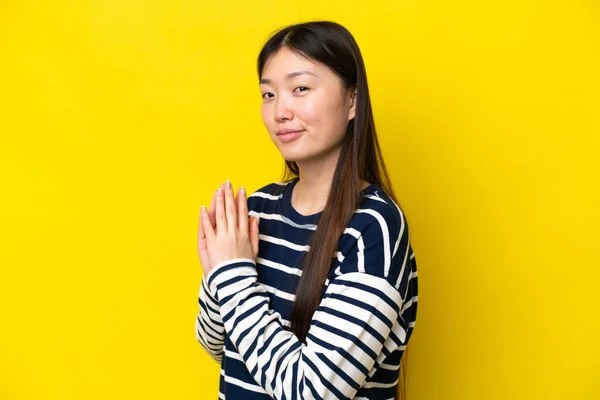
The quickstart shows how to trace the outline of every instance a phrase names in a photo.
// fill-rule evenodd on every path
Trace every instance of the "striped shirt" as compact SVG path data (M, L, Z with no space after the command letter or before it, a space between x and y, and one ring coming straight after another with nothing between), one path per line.
M394 399L397 391L400 361L415 324L417 307L417 279L416 260L410 243L408 226L403 212L378 184L372 184L362 191L362 201L340 238L336 259L332 258L332 264L319 305L312 319L305 343L301 342L290 328L289 320L295 298L295 283L301 274L300 259L309 249L308 243L322 213L302 216L291 205L291 193L299 178L288 181L271 183L261 188L248 197L249 214L260 218L259 251L256 259L237 258L218 263L201 282L198 301L200 307L196 320L196 336L203 348L221 365L219 399Z

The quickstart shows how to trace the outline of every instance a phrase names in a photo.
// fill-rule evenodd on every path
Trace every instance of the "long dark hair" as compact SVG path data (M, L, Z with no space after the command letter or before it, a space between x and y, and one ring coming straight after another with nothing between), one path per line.
M268 58L284 47L300 55L321 63L335 72L341 79L346 89L356 90L356 116L349 122L333 178L327 202L318 222L317 227L310 240L310 248L302 260L303 265L310 268L304 268L296 289L296 296L291 315L291 328L299 339L305 343L313 315L319 305L323 288L332 264L332 254L336 253L339 239L362 200L361 189L362 180L380 185L387 195L399 204L394 193L385 165L377 137L369 94L365 67L359 47L350 32L338 23L327 21L312 21L287 26L274 33L264 45L258 57L257 65L259 81ZM299 176L298 165L293 161L285 160L283 180L290 180ZM399 389L402 399L406 398L405 372L407 354L404 350Z

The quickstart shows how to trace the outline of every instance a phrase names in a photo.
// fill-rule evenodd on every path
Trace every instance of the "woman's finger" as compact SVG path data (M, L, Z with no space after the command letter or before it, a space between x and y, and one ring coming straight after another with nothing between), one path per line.
M208 245L209 242L213 240L214 236L214 232L213 228L210 223L207 210L205 206L202 206L201 211L201 228L203 231L203 233Z
M220 184L221 192L224 200L225 198L225 191L226 189L225 182L221 182ZM225 220L227 221L227 215L226 210L224 207ZM223 202L225 205L225 201L223 200Z
M214 228L216 228L216 212L215 208L216 204L217 193L216 190L213 194L210 205L208 210L208 214L211 225Z
M208 271L210 270L210 262L208 256L208 248L207 241L204 230L203 225L204 225L202 216L202 212L201 210L199 221L198 248L198 252L203 273L206 277Z
M223 190L221 187L217 189L216 210L216 231L220 233L223 232L227 232L227 221L224 208L224 201Z
M234 196L232 187L231 182L227 179L225 190L225 207L229 232L235 232L238 224L237 209L236 205L234 201Z
M259 248L259 235L258 224L259 218L254 217L250 217L249 226L250 226L250 230L249 234L250 236L250 240L255 258L257 257Z
M205 234L203 226L202 210L201 208L200 216L199 216L198 235L198 240L203 239L205 238Z
M249 227L248 226L248 220L247 199L246 194L244 186L239 186L236 198L237 202L237 207L239 218L239 230L242 232L248 232Z

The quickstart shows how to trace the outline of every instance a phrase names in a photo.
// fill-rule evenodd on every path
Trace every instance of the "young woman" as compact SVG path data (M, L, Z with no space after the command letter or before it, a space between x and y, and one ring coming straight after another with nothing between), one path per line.
M376 135L363 60L355 40L345 28L334 22L316 21L286 27L273 35L264 46L258 58L258 73L262 98L262 118L270 136L285 160L286 169L282 181L268 184L247 197L242 186L235 195L229 181L217 190L208 209L202 206L198 248L204 274L199 291L200 308L196 322L197 339L210 355L221 364L220 399L390 399L403 389L399 366L415 324L417 305L417 281L416 262L410 242L407 221L395 198L384 164Z

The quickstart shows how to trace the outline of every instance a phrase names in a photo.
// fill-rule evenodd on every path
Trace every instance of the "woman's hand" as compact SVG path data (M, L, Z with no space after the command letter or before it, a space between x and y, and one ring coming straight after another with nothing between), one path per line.
M208 256L208 252L206 238L202 224L202 220L199 221L198 242L198 252L201 264L203 271L207 269L211 270L210 262ZM216 228L215 209L216 199L217 195L217 191L215 191L212 198L208 212L210 223L214 230ZM220 185L223 186L223 184Z
M247 201L245 190L241 186L234 200L232 185L228 180L226 185L222 184L213 196L209 211L203 206L199 225L198 250L203 271L205 277L220 262L236 258L250 258L255 259L258 253L258 219L253 217L248 218Z

